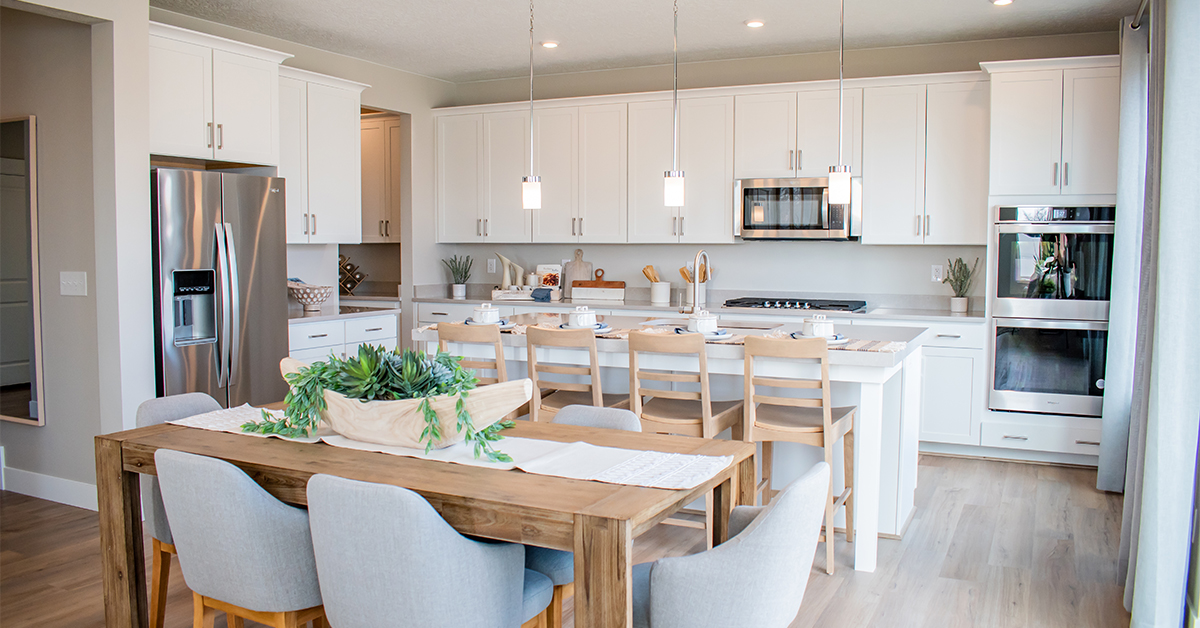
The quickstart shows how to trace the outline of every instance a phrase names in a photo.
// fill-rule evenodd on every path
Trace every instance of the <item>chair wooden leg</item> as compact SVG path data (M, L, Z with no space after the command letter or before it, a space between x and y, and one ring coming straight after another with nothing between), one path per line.
M238 616L231 614L227 612L226 615L227 628L244 628L245 626L244 619Z
M171 562L171 553L167 548L172 547L152 538L152 567L151 571L149 620L151 628L163 628L165 620L165 609Z
M827 565L826 570L828 574L833 575L835 568L835 531L834 519L835 515L834 506L834 499L832 477L831 473L827 496L825 510L825 538L827 558ZM824 449L826 463L832 467L832 451L828 442Z
M764 441L762 444L762 482L763 488L762 492L761 505L765 506L769 504L772 496L771 480L773 465L773 441Z
M713 549L713 537L712 533L714 522L714 493L711 491L705 495L705 533L707 549Z
M855 495L853 490L854 476L854 441L853 430L845 434L843 438L843 447L845 474L845 487L850 491L845 503L846 539L848 543L852 543L854 535L854 509Z
M216 609L207 606L204 599L200 594L193 592L194 608L194 619L193 624L194 628L214 628L215 625Z
M562 628L562 609L566 585L556 585L553 589L552 599L545 612L548 628Z

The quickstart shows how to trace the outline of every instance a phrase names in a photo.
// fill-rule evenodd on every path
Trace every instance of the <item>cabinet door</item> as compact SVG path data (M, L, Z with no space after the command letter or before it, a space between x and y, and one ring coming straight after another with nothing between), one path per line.
M1063 72L1059 70L998 73L991 77L990 143L990 195L1036 195L1059 194L1063 104L1062 82Z
M579 108L579 203L578 208L580 241L598 243L627 242L627 106L622 104L585 106Z
M838 90L819 90L799 93L797 103L797 134L796 177L828 177L830 166L838 165L838 107L839 97ZM862 175L862 89L846 89L843 101L843 124L842 161L851 166L854 176Z
M213 99L213 121L216 126L215 158L222 161L274 165L278 164L278 90L279 86L278 63L226 52L215 49L212 53Z
M152 154L208 159L213 158L212 123L212 49L202 46L151 36L149 40L149 149Z
M483 143L482 138L483 114L441 116L436 119L436 198L439 225L438 234L439 242L448 243L482 241L482 177Z
M1119 68L1095 68L1064 71L1063 91L1062 192L1066 194L1116 194L1120 87Z
M285 219L287 244L303 244L309 242L307 208L308 195L307 184L307 81L281 77L280 82L280 150L278 175L286 180L285 187L286 214Z
M529 167L530 120L527 111L515 112L489 113L483 115L484 187L483 233L485 241L519 243L531 241L531 210L523 210L521 182Z
M735 97L734 178L790 178L794 176L796 165L796 145L797 101L795 92L788 93L743 95Z
M988 224L988 174L989 98L987 81L929 85L927 93L927 117L925 207L926 216L924 244L986 245Z
M680 100L680 167L685 173L685 207L679 213L679 241L689 243L728 243L733 241L732 192L733 188L734 116L734 97L714 97Z
M628 178L629 194L628 217L629 242L644 243L678 243L678 212L676 207L666 207L664 203L664 173L672 168L673 142L673 112L671 101L629 103Z
M387 162L386 158L387 146L387 137L384 119L378 118L370 118L361 120L360 147L362 171L361 175L362 229L361 237L363 243L387 242L385 231Z
M984 352L980 350L948 349L932 347L925 347L923 351L920 441L978 445L980 441L979 429L983 405L981 394L981 372L983 368Z
M384 233L387 242L401 243L402 208L404 203L404 191L411 188L404 166L405 147L410 143L405 141L408 126L399 118L390 118L385 121L385 131L387 138L387 151L386 156L387 172L385 183Z
M360 145L360 99L359 92L310 83L308 87L308 116L307 123L308 141L310 240L314 243L360 243L362 234L361 192L362 180Z
M564 107L536 111L533 119L534 129L534 172L541 177L542 209L531 210L533 223L533 241L538 242L577 242L578 224L577 212L578 188L578 107Z
M926 86L893 86L863 89L863 221L862 242L866 244L920 244L923 230L925 181Z

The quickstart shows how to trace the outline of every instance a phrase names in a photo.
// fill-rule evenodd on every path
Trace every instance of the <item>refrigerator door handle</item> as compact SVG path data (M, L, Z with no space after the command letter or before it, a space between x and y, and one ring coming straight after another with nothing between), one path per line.
M218 353L216 366L218 379L217 386L222 389L227 386L229 379L227 369L229 363L230 339L230 280L225 232L223 224L217 222L214 226L216 252L214 263L217 267L217 273L220 278L221 300L221 312L220 329L218 333Z
M229 382L231 386L238 376L238 366L240 362L240 333L241 329L240 284L237 260L237 253L231 223L224 223L224 227L226 242L226 252L230 278L228 292L230 296L230 315L226 323L231 326L231 334L228 338L228 344L230 348L230 358L227 364Z

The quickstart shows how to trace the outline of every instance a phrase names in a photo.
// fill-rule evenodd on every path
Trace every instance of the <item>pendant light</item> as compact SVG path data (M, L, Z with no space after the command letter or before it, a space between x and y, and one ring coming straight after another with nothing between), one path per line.
M678 94L678 47L677 43L678 31L678 0L674 0L674 25L673 48L674 55L673 72L673 165L671 170L665 172L664 183L664 202L666 207L682 207L685 203L685 183L684 172L679 169L679 117Z
M534 133L533 128L534 120L533 116L534 86L533 58L534 50L534 5L532 0L530 1L529 54L530 82L530 116L529 120L530 138L529 152L530 158L529 176L522 177L522 204L524 209L541 209L541 195L540 176L534 175Z
M843 164L844 103L844 0L840 0L839 60L839 121L838 164L829 168L829 204L838 205L845 205L851 203L851 167Z

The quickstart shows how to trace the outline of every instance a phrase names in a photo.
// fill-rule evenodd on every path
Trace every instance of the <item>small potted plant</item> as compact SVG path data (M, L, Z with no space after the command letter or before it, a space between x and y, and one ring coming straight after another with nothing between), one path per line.
M968 310L968 296L977 268L979 260L977 257L972 267L968 267L961 257L952 262L948 260L948 271L942 283L949 283L954 291L955 296L951 298L951 312L964 313Z
M449 259L443 259L442 261L450 271L452 276L452 298L457 299L466 299L466 285L470 277L472 264L472 259L469 255L461 258L457 255Z

